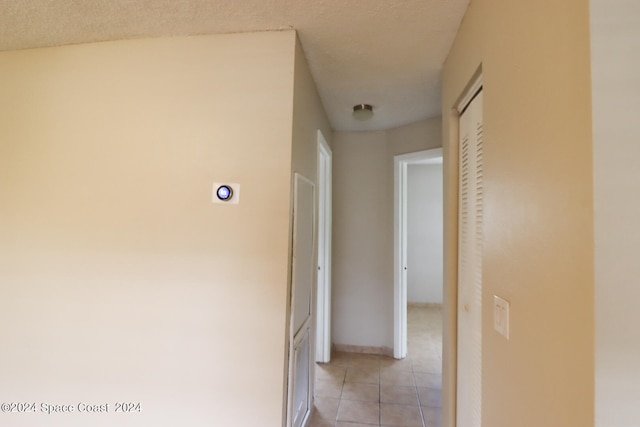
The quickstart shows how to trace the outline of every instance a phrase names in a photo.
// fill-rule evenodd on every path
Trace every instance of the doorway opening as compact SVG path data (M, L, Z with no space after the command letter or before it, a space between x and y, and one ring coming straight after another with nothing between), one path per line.
M421 303L427 307L429 303L442 305L442 217L439 218L439 225L435 226L439 232L439 243L429 239L412 239L417 233L409 234L409 195L409 175L440 174L435 185L440 187L437 199L430 202L437 203L442 211L442 148L394 156L394 321L394 358L399 359L407 357L408 349L408 323L409 282L431 282L430 286L416 286L411 289L412 298L417 303ZM410 167L427 166L435 166L434 170L412 170L410 174ZM420 212L416 215L434 210L424 206L414 206ZM427 225L426 229L434 229L434 223L438 218L432 218L432 223ZM410 260L410 250L414 253L418 250L418 257ZM424 251L432 254L431 259L426 260L427 255ZM424 194L425 186L419 184L420 189ZM440 258L433 259L434 250ZM421 258L427 262L416 261ZM419 232L425 232L424 226Z

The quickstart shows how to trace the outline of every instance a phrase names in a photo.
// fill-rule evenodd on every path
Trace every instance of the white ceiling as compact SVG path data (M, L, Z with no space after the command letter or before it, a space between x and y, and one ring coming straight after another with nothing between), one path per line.
M332 125L337 130L381 130L402 125L440 114L440 75L442 66L470 0L0 0L0 50L9 50L123 39L286 29L293 28L297 30L324 105ZM368 103L374 106L374 118L367 122L359 122L351 117L352 107L360 103Z

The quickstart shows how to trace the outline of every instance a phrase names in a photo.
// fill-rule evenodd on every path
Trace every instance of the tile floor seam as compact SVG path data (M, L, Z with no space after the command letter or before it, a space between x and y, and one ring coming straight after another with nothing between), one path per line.
M441 395L434 400L433 391L438 389L434 387L434 381L438 381L436 375L440 377L439 382L439 389L441 393L441 345L441 325L429 326L435 330L415 334L415 323L423 324L434 320L421 312L413 311L418 314L408 321L408 328L412 331L409 341L410 353L408 357L399 361L391 358L386 364L387 359L379 355L337 354L334 360L340 361L332 367L344 368L344 372L339 383L340 391L337 401L337 409L333 420L324 418L334 427L364 425L370 426L374 424L358 424L363 420L340 420L340 414L346 402L374 403L378 410L377 425L382 426L384 408L387 415L384 421L389 421L390 413L388 409L398 405L415 407L418 411L422 427L438 427L441 422ZM384 372L393 372L393 366L399 367L395 373L410 371L413 384L413 393L418 406L409 405L400 397L402 393L396 389L396 398L390 397L391 402L383 402L382 392L383 382L394 382L403 375L382 375L383 367L390 368ZM374 385L372 375L364 375L363 371L377 372L377 403L370 400L372 396L365 393L367 386ZM322 374L327 382L333 381L336 375L341 369L330 369L331 364L326 364L327 370ZM406 380L400 380L387 386L402 388ZM427 424L425 411L429 412L429 417L435 417L432 423ZM440 334L440 342L434 342L434 334ZM437 367L432 366L434 355L436 360L440 362ZM420 360L420 372L416 370L416 360ZM316 427L311 419L307 427ZM424 387L419 387L418 378L424 383ZM347 384L356 384L349 387L348 396L346 392ZM360 376L353 374L360 369ZM421 357L424 351L427 361ZM329 424L317 424L317 427L324 426ZM396 421L400 424L407 424L403 421ZM322 365L317 365L317 369L322 369ZM351 379L357 381L347 381L347 376ZM412 423L417 425L417 417ZM421 388L424 395L421 400ZM348 368L352 368L350 376ZM367 405L360 405L361 409ZM367 421L374 421L370 417ZM351 397L355 400L345 399ZM314 408L315 414L319 412ZM373 365L378 367L373 369Z
M422 427L426 427L426 423L424 419L424 416L422 412L422 402L421 402L418 390L417 381L415 377L415 372L413 369L413 363L412 365L412 371L414 378L416 396L418 401L418 405L420 417L422 422Z

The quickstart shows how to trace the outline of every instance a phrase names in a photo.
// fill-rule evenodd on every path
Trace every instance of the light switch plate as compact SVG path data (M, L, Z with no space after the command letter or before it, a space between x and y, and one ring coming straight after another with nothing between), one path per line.
M494 294L494 327L496 331L502 335L508 340L509 338L509 315L510 303L506 300Z

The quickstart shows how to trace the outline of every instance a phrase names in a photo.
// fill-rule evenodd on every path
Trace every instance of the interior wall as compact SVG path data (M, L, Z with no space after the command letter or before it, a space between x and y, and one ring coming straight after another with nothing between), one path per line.
M80 402L109 405L110 414L3 414L15 426L71 426L100 425L139 426L282 425L287 298L293 82L295 35L294 31L112 42L0 53L0 206L0 328L4 349L0 353L1 401L73 404ZM212 184L215 180L241 183L240 205L212 204ZM141 402L141 413L115 414L115 402Z
M307 62L302 45L296 36L296 48L294 83L293 124L292 171L299 172L315 183L317 179L317 130L321 131L330 148L332 147L332 130L330 126Z
M442 181L442 163L438 164L409 164L407 170L407 302L412 303L427 303L442 304L443 286L442 276L443 266L443 204Z
M590 55L588 2L578 0L522 2L504 2L493 0L474 0L470 5L444 67L443 76L443 113L445 176L445 335L455 340L456 293L457 209L457 122L456 103L480 66L484 84L484 182L482 376L482 424L495 427L520 426L588 426L594 424L594 304L593 211ZM449 393L444 400L444 426L454 426L455 348L450 340L445 340L444 380L449 386ZM493 294L510 300L510 339L506 340L493 329Z
M387 286L392 277L388 265L386 248L389 242L386 233L381 232L389 221L388 212L384 208L385 200L389 197L387 192L388 178L383 172L386 166L386 134L381 132L335 132L333 154L333 203L332 322L332 339L335 344L367 346L386 346L392 327L389 323L389 309L386 302L388 292Z
M594 156L596 311L596 427L630 427L640 425L640 411L636 408L640 397L640 370L637 365L640 358L640 336L635 325L640 324L640 314L635 303L640 300L638 281L640 274L637 256L640 245L640 228L637 223L640 216L640 201L636 195L640 193L640 171L639 167L640 147L637 143L640 125L636 117L640 88L637 80L640 73L640 26L640 3L632 0L591 0L591 24Z
M388 350L393 348L393 156L441 146L441 122L437 117L387 131L371 132L334 132L333 153L333 243L332 302L333 306L332 335L335 344L368 347L379 347Z

